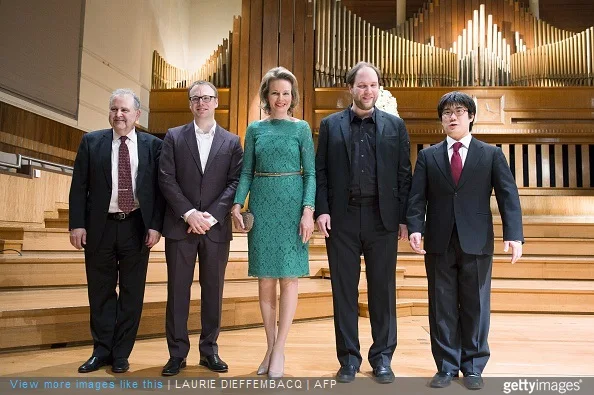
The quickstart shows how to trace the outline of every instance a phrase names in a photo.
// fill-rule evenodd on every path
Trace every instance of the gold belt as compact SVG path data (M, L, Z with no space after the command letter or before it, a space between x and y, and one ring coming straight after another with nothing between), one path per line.
M297 171L293 172L256 172L253 174L257 177L276 177L285 176L302 175L302 171Z

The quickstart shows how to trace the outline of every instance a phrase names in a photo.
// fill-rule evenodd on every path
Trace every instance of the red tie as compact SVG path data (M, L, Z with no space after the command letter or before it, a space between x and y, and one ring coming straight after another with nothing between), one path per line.
M131 212L135 207L133 194L131 172L129 151L126 143L127 137L122 135L120 138L119 158L118 163L118 206L121 211L127 214Z
M463 145L460 141L453 144L453 154L451 160L451 170L453 179L455 184L457 185L461 175L462 169L462 160L460 155L459 150Z

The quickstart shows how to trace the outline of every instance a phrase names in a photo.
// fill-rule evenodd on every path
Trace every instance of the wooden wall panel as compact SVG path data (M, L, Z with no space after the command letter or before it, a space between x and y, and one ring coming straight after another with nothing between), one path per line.
M57 163L71 166L79 144L85 132L75 128L13 106L0 101L0 151L25 155ZM106 126L107 124L107 108L106 110Z
M71 180L71 175L60 174L46 171L41 171L41 178L33 178L22 176L4 174L0 173L0 207L0 221L6 225L11 222L20 223L26 222L38 225L43 226L45 211L53 211L57 209L56 203L60 203L67 204Z

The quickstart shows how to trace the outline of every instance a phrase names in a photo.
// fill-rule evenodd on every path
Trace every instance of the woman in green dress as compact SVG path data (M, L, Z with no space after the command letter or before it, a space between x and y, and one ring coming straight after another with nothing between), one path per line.
M299 102L296 77L282 66L269 71L263 78L259 92L263 110L269 115L265 119L251 123L246 131L243 167L232 211L232 216L237 229L245 230L240 211L249 192L249 207L254 216L254 226L248 234L248 251L249 265L248 274L259 278L259 299L267 340L267 351L257 373L266 374L272 378L282 377L284 370L284 350L287 337L296 309L298 296L298 277L309 276L308 242L314 230L315 172L314 147L310 128L307 122L293 118L292 111ZM279 319L278 332L276 324L277 279L280 284Z

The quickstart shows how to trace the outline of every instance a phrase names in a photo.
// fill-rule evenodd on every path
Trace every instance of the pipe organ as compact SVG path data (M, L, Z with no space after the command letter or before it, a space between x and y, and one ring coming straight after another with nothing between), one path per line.
M234 35L239 36L239 29L234 27L240 26L240 16L234 17L233 31L229 32L229 38L222 39L223 41L199 69L193 72L169 64L157 51L153 51L152 68L152 89L161 89L184 88L188 87L193 82L199 80L206 80L218 87L230 87L231 83L231 45Z
M344 7L339 0L316 0L315 15L315 87L344 86L345 72L360 60L368 61L377 65L384 74L382 84L387 87L493 86L561 86L594 85L592 68L594 56L593 28L577 33L561 30L535 18L519 2L512 0L491 0L489 9L484 3L472 11L463 0L435 0L428 2L417 14L395 29L384 31L363 20Z

